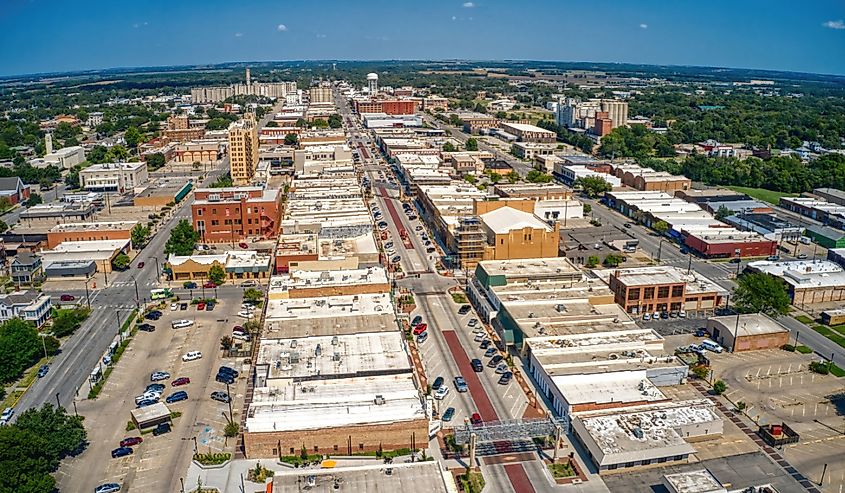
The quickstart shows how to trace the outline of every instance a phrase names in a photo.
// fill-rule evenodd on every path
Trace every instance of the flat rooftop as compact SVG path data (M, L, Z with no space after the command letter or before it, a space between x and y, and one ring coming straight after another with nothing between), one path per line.
M245 197L246 203L255 202L275 202L281 192L279 189L267 189L262 191L261 197L253 197L249 196ZM195 199L193 203L195 205L226 204L224 203L240 203L240 199L233 197L229 198L222 198L218 200L199 199ZM214 191L220 191L221 194L223 190L231 190L224 188L210 190ZM232 187L233 189L238 190L238 187ZM252 189L256 187L248 187Z
M264 336L270 338L294 338L312 336L327 336L359 333L364 328L371 332L396 331L397 325L393 305L389 293L321 297L317 298L271 299L266 303Z
M744 314L739 316L738 325L737 322L737 316L723 316L711 317L708 319L720 324L735 337L751 336L777 333L782 332L788 332L788 329L773 319L763 314Z
M383 463L350 467L338 467L330 469L286 470L276 472L273 483L273 491L277 493L301 493L310 476L313 480L315 485L307 487L309 492L318 493L335 493L335 481L340 480L343 490L373 493L387 493L421 491L433 493L448 493L438 461L426 461L410 463L397 463L390 466L391 474L387 475Z
M727 291L715 282L693 270L688 273L686 269L674 266L649 266L631 268L594 270L593 272L608 283L612 274L628 287L643 286L652 286L666 284L673 284L686 283L686 294L718 293L726 295Z
M555 132L553 132L534 125L528 124L508 122L501 122L500 126L503 128L510 128L518 131L525 132L531 132L546 133L551 134Z
M620 463L652 458L653 454L664 456L691 454L695 451L676 430L690 425L722 422L713 410L714 404L706 399L688 400L639 407L628 410L607 411L581 414L575 417L598 447L604 457L597 457L599 464Z
M543 301L533 301L517 303L503 303L504 308L527 338L550 336L560 336L590 333L599 333L629 330L636 327L635 323L623 309L611 301L606 304L591 304L587 299L563 301L559 300ZM558 311L558 306L562 306L562 311Z
M593 403L600 404L616 404L645 402L660 402L668 399L656 386L649 381L644 370L637 371L624 371L608 373L598 373L556 376L552 377L552 381L570 406Z
M506 234L511 231L526 228L536 229L548 231L552 231L552 226L541 220L533 214L525 212L509 207L501 207L481 215L480 218L489 229L496 234Z
M570 274L580 279L583 275L582 271L566 257L555 257L551 258L518 259L512 260L488 260L479 262L477 266L489 276L502 276L509 282L521 279L525 280L532 279L559 279L561 275Z
M726 488L706 469L701 469L664 475L664 480L674 491L671 493L727 493Z
M373 284L388 284L387 272L381 265L358 269L331 270L315 271L305 271L299 270L293 271L286 275L275 276L270 279L269 288L270 295L287 292L298 289L329 288L336 286L343 286Z
M69 223L59 224L51 228L49 232L53 233L68 232L102 231L110 231L131 230L139 221L114 221L112 222L96 222L74 223Z
M287 234L279 235L278 242L275 253L277 256L296 255L316 255L317 251L317 234L309 233L311 234Z
M320 259L326 259L343 258L351 256L367 257L372 256L378 256L378 248L372 233L368 232L362 235L340 238L320 238L318 241L318 253ZM366 257L361 260L367 261Z
M828 260L803 260L775 262L765 260L752 262L747 265L750 269L780 277L790 284L797 288L804 289L827 287L845 286L845 269L840 265Z
M292 339L262 339L255 365L267 365L266 379L273 379L285 379L308 380L325 376L353 376L411 372L410 362L401 333L397 330L390 332L369 332L347 335L308 337Z
M420 394L416 387L411 372L402 374L314 380L270 387L256 387L247 412L245 431L250 433L335 428L359 425L385 424L427 419Z

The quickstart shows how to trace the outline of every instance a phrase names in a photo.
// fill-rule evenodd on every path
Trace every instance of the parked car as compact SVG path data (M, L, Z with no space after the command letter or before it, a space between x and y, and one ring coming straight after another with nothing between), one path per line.
M179 304L175 302L172 302L170 305L170 310L173 311L177 311L179 307Z
M147 319L153 320L157 320L162 316L162 312L158 310L153 310L149 312L145 315L146 320Z
M215 380L218 382L231 385L232 384L234 384L236 377L230 374L226 373L218 373L216 376Z
M242 283L241 282L241 287L246 287L244 288L250 287L254 287L258 286L258 282L255 280L247 280Z
M494 368L504 359L502 355L494 355L489 361L487 366L493 368Z
M422 322L422 318L419 314L412 319L411 324L413 326L415 326L421 323Z
M249 245L247 243L241 242L237 245L241 248L244 249L248 249L249 247Z
M468 386L465 380L461 375L454 377L454 381L455 387L458 392L467 392L468 390Z
M159 436L163 434L169 433L171 430L171 425L168 423L160 423L153 431L153 435L155 436Z
M145 392L156 392L160 395L165 389L165 385L158 383L152 383L146 386L144 393Z
M168 396L164 401L169 404L182 401L188 399L188 394L184 391L178 391Z
M190 384L190 378L188 377L180 377L175 379L171 382L171 386L181 386L185 385Z
M484 356L489 358L490 357L494 356L497 352L497 349L494 347L488 347L484 355Z
M489 348L491 343L492 342L488 339L484 339L481 343L480 348L485 350Z
M434 395L433 395L435 399L441 400L447 396L445 395L448 395L449 390L448 386L444 385L435 390Z
M428 247L427 249L426 247L426 252L429 253L434 253L436 251L434 247Z
M183 283L183 288L186 289L195 289L197 288L197 284L195 282L189 281Z
M465 305L467 304L463 305L459 308L458 313L461 315L465 315L469 313L471 309L470 305Z
M156 371L151 374L150 378L153 382L165 380L169 379L171 375L167 372L161 371Z
M807 259L808 257L809 256L805 253L801 253L797 255L798 260L799 259Z
M62 294L60 297L60 301L65 302L74 301L75 299L76 298L72 295L68 294Z
M187 310L188 306L188 303L181 303L180 306L180 311L184 311Z
M137 326L138 330L143 331L150 332L154 332L156 328L152 325L147 323L142 323Z
M206 306L206 303L204 302L199 302L196 307L198 311L204 311Z
M475 358L471 360L471 365L474 371L477 372L482 372L483 370L483 365L480 359Z
M413 335L419 335L426 331L427 329L427 324L421 323L413 328Z
M240 317L246 318L248 319L252 317L253 316L253 312L249 310L241 310L236 314Z
M206 289L212 289L217 287L217 285L213 282L209 281L205 283L204 282L203 287Z
M158 403L158 399L146 399L139 401L136 405L137 408L141 408L149 406Z
M469 326L467 327L475 327L479 322L479 320L475 318L471 319L470 319L467 325Z
M45 364L44 363L39 369L37 374L38 378L43 378L49 371L49 365Z
M211 399L217 401L225 403L228 403L231 399L229 395L225 392L220 391L216 391L211 393Z
M447 422L451 421L454 416L455 412L455 411L454 407L448 407L441 417L441 421Z
M696 338L697 337L708 337L709 335L708 331L704 328L698 328L695 333Z
M441 376L437 376L439 377L436 377L432 384L432 390L436 390L440 388L443 384L445 379Z
M173 329L177 329L186 328L191 326L195 323L192 320L182 319L178 320L175 320L171 322L171 326Z
M130 447L119 447L111 451L112 458L117 458L133 454L134 450Z
M507 363L503 362L500 362L497 366L495 370L495 373L500 374L502 374L508 371L508 367Z
M470 422L474 425L477 425L482 423L483 422L481 417L479 413L478 414L477 412L472 414L470 418Z
M724 350L722 346L711 340L707 339L701 342L701 348L717 353L722 353Z
M645 321L650 321L651 319L651 314L649 313L645 313L644 315L643 313L642 320Z
M237 378L239 374L240 373L236 370L230 367L226 366L222 366L218 368L218 373L223 373L231 375L235 378Z
M400 263L401 259L401 257L397 255L391 259L392 264L393 263Z
M209 303L206 303L206 311L213 311L215 307L215 303L211 302L207 302Z
M14 414L14 408L10 407L7 407L0 415L0 425L6 425L11 419Z
M687 315L685 311L684 310L680 310L678 313L678 317L682 318L686 318Z
M143 438L141 437L127 437L120 441L120 447L131 447L139 444L143 442Z
M420 344L426 341L428 337L428 332L424 332L418 335L416 340L418 344Z
M506 385L510 382L513 377L513 373L510 371L506 371L508 372L503 373L500 378L498 382L498 383L502 385Z
M94 493L115 493L121 491L121 486L116 483L105 483L100 485L95 488Z
M202 358L202 353L199 351L190 351L188 352L182 356L182 361L185 362L196 360Z
M145 263L144 262L140 262L137 264L137 268L140 269L144 267Z

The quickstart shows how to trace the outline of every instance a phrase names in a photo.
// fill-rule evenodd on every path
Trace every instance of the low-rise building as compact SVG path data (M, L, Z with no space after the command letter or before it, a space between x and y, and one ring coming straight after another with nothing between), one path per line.
M707 329L713 340L732 352L740 352L754 350L777 349L788 343L789 335L789 330L778 322L764 314L748 314L710 317L707 321Z
M706 258L753 257L764 257L776 254L778 242L773 239L768 239L755 232L739 231L733 228L684 228L681 233L684 239L684 244Z
M845 270L842 266L830 261L823 260L772 261L764 260L749 263L747 267L750 271L766 273L783 279L787 286L789 295L793 304L798 306L845 301Z
M50 265L57 262L65 264L69 262L85 262L84 270L90 270L90 262L94 263L97 272L111 273L113 269L112 261L119 255L131 251L131 241L127 239L110 239L108 240L84 241L66 241L59 244L51 250L41 252L45 269L45 274L49 277L56 275L67 276L67 272L55 268Z
M621 411L599 411L577 415L572 421L572 428L576 438L585 448L591 461L601 474L623 469L639 468L652 465L662 466L687 463L689 458L696 451L687 441L699 441L721 436L723 429L723 421L715 412L713 403L704 399L699 400L670 402L647 405Z
M47 247L51 249L64 242L71 241L125 240L131 239L131 231L138 223L138 221L116 221L114 222L98 222L68 223L56 225L49 230L47 234Z
M174 153L174 161L178 163L187 164L199 163L202 164L209 164L217 162L221 157L221 142L214 140L198 140L175 145Z
M52 306L50 296L41 292L27 290L3 295L0 295L0 321L6 321L14 318L18 318L32 323L37 328L43 326L51 317Z
M614 188L621 187L622 185L621 179L613 175L590 168L584 165L568 164L564 162L559 162L554 165L553 175L568 186L573 186L578 179L582 178L593 177L600 178L607 182Z
M841 229L845 229L845 205L828 202L825 200L807 197L781 197L779 200L779 205L789 210L823 223L828 226Z
M845 231L825 226L811 225L805 229L805 235L809 237L818 244L828 249L845 248Z
M51 153L46 154L43 158L44 162L50 165L53 165L63 170L70 169L77 165L83 163L86 159L84 148L80 146L71 146L65 148L59 149Z
M193 188L194 183L190 181L187 182L183 179L175 179L159 178L142 191L134 195L133 200L133 204L137 207L148 207L159 208L172 205L177 204L187 197Z
M125 163L110 163L94 164L79 171L80 187L88 191L109 192L123 193L145 185L149 179L147 164L143 162L129 162Z
M0 177L0 197L6 197L10 202L13 205L23 202L29 199L30 193L30 187L24 184L19 177Z
M559 242L560 236L558 222L551 225L541 220L531 212L526 212L509 206L499 207L485 207L490 204L499 204L499 202L482 202L476 204L476 213L481 220L482 228L485 233L487 244L484 249L483 260L499 260L533 258L544 258L557 256L559 252ZM528 201L529 205L533 206L533 201Z
M43 270L41 257L26 251L22 251L16 255L10 266L10 270L12 282L18 285L25 284L30 284L43 278Z
M378 293L385 293L390 291L390 286L385 269L381 266L358 269L350 269L315 271L294 270L285 276L276 276L271 278L268 293L269 299L306 298Z
M630 314L637 314L659 312L713 312L723 304L728 293L724 288L693 270L688 270L673 266L650 266L630 268L596 271L600 276L604 274L614 296L614 300Z
M518 158L529 160L534 160L541 156L548 156L553 154L556 148L555 144L551 143L531 142L524 142L520 141L512 144L511 151Z
M687 190L691 188L691 180L683 176L675 175L665 172L659 172L649 168L640 166L636 164L623 164L615 167L614 172L615 176L621 179L623 184L641 191L659 191L673 194L677 191L682 190Z
M423 123L422 116L414 114L403 114L389 115L386 113L364 113L362 117L365 127L369 129L384 128L394 128L417 127L421 127Z
M239 250L237 251L227 251L221 254L217 254L182 256L171 255L167 260L173 280L207 280L209 271L214 265L223 268L227 279L231 280L242 279L266 279L272 274L272 257L249 250Z
M499 126L499 120L493 116L482 113L472 112L458 112L454 114L462 121L464 131L472 134L476 134L498 128Z
M516 136L518 140L522 142L553 143L556 141L557 133L533 125L521 123L507 122L500 122L499 127L506 132Z

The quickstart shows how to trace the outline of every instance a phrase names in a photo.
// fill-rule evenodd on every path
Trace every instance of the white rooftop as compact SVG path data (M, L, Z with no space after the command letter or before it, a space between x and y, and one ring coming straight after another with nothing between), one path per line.
M555 376L551 379L570 406L593 403L599 404L649 402L660 402L668 399L657 387L648 380L645 370L605 373L596 373L576 375Z
M381 265L367 268L355 269L312 271L295 270L286 275L275 276L271 278L269 288L270 294L286 292L297 289L321 288L325 287L373 284L386 284L388 280L386 271Z
M845 269L840 265L828 260L803 260L774 262L765 260L748 263L748 268L783 278L786 282L797 288L804 289L819 287L828 287L845 286Z
M264 432L335 428L358 425L395 423L427 418L411 373L396 375L387 375L307 381L270 388L264 387L256 388L246 417L246 432Z
M664 475L664 481L670 488L670 493L727 493L727 489L706 469L701 469Z
M763 314L744 314L739 316L739 320L737 325L737 316L723 316L711 317L708 319L718 323L723 326L725 330L734 335L735 338L739 337L787 332L788 329L773 319Z
M509 207L501 207L497 209L481 215L480 217L490 230L497 234L506 234L511 231L525 228L542 229L551 232L553 228L533 214L525 212Z
M203 265L207 265L210 266L216 262L225 266L228 256L225 252L224 254L205 255L201 255L179 256L171 254L167 261L173 266L178 266L190 261Z

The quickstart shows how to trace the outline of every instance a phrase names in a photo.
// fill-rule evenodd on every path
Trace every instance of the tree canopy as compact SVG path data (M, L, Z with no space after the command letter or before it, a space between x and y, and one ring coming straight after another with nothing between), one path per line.
M17 318L14 318L0 324L0 383L6 383L11 382L20 377L24 371L38 361L43 354L43 348L37 330L29 323Z
M741 313L764 313L770 316L775 317L787 314L790 303L791 303L786 285L782 279L765 273L747 273L737 278L737 286L734 290L734 306Z
M131 240L133 247L137 250L139 250L145 246L150 236L151 232L149 226L144 225L140 223L135 225L131 231Z
M478 151L478 140L472 137L465 142L465 146L467 151Z
M188 220L182 219L171 231L170 236L165 245L164 254L174 254L180 256L188 256L192 254L200 235L193 228L191 224Z
M297 145L299 141L299 136L295 133L290 133L286 135L285 136L284 141L285 145L292 146L293 146Z
M215 264L210 267L208 274L208 279L216 285L222 285L225 281L226 277L225 270L219 264Z
M577 179L574 184L576 186L580 186L583 192L589 197L593 198L601 196L605 193L612 190L612 185L601 177L597 176L585 176Z

